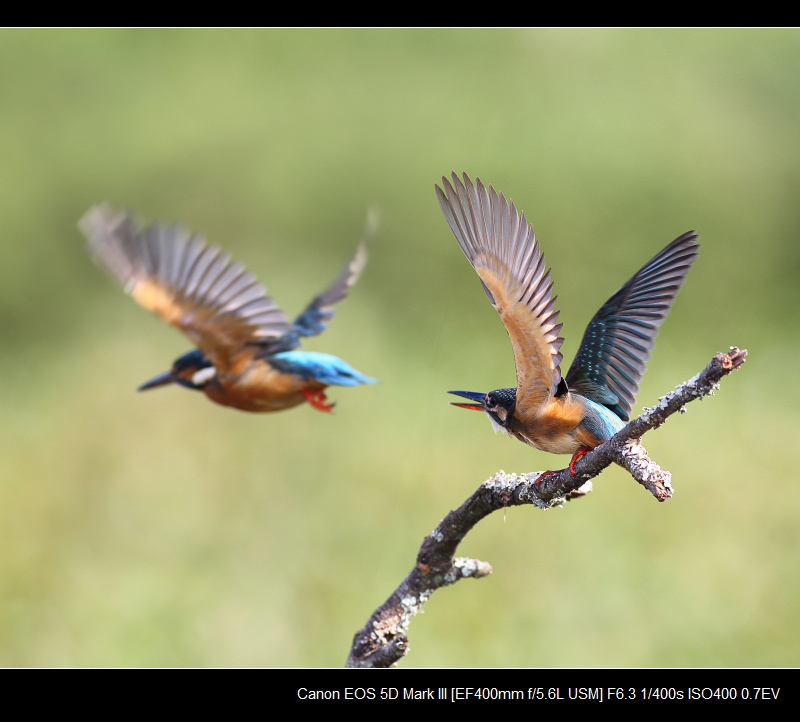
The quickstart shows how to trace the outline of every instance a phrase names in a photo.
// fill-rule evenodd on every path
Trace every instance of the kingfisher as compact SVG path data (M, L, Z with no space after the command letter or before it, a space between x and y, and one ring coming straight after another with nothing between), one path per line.
M332 306L345 298L363 270L367 259L367 241L377 228L374 213L368 219L367 232L353 256L327 288L313 299L292 323L254 276L217 247L207 245L201 236L188 233L182 226L155 223L144 229L131 213L113 209L107 202L91 208L79 222L79 227L88 240L88 248L95 261L121 283L124 289L135 301L184 333L197 347L175 360L171 368L138 386L139 391L174 384L202 392L215 403L250 412L280 411L307 402L315 409L329 413L335 404L329 403L324 393L327 386L354 386L377 383L333 355L296 350L303 338L321 334L334 314Z
M472 403L451 402L458 407L486 412L493 427L540 450L556 454L572 454L569 469L574 478L577 460L622 429L626 424L657 333L699 251L696 231L684 233L661 250L616 291L589 322L576 356L565 377L561 373L561 332L550 273L531 224L504 195L463 174L463 182L452 172L452 185L445 176L435 188L439 203L453 235L482 282L485 293L503 321L513 349L517 381L516 388L500 388L490 392L450 391Z

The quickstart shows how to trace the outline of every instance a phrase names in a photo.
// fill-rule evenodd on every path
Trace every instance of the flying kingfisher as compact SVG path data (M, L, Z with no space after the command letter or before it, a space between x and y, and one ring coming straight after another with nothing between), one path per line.
M333 406L324 395L328 385L354 386L376 382L333 355L295 350L303 338L321 333L334 314L331 306L345 298L367 263L366 236L360 243L355 254L327 289L316 297L292 323L254 276L216 247L206 245L201 236L188 234L181 226L156 223L144 229L126 211L116 211L105 203L91 208L78 223L95 261L117 279L137 302L186 334L197 347L177 359L169 370L137 387L141 391L173 383L202 392L214 402L246 411L263 412L287 409L306 402L319 411L330 412ZM368 221L367 237L375 231L376 223L372 215Z
M674 240L636 272L599 310L588 325L577 354L564 379L560 371L562 337L548 268L533 229L520 212L490 185L488 191L478 178L475 185L465 173L462 181L453 172L453 185L443 176L443 189L436 186L438 201L453 234L481 280L485 293L499 314L510 338L516 364L517 388L499 388L489 393L449 391L473 402L453 405L486 412L494 427L538 449L557 454L573 454L569 469L574 477L576 460L625 427L656 335L698 253L697 233L690 231Z

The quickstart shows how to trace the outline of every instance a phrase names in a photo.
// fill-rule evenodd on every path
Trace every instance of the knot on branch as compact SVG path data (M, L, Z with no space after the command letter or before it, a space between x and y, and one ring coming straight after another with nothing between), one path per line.
M464 558L460 557L453 560L453 574L448 576L447 584L451 584L461 578L471 577L476 578L481 578L490 575L493 571L491 565L487 562L469 558Z

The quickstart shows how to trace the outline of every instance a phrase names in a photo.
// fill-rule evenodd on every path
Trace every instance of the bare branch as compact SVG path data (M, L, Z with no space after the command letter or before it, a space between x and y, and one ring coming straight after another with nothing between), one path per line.
M545 509L591 492L591 480L613 462L623 467L661 502L672 496L671 475L650 459L640 441L644 433L663 424L671 414L685 411L685 403L713 394L721 378L743 365L748 352L732 346L730 353L717 353L703 371L659 399L659 403L641 414L610 439L586 454L575 465L576 476L572 477L568 468L546 475L538 484L543 471L519 475L500 471L484 483L457 509L449 513L423 542L414 567L396 590L373 614L363 628L356 632L346 667L390 667L408 653L407 629L411 619L436 590L466 577L478 578L489 575L492 570L488 563L454 556L457 547L474 525L493 512L511 506L530 504Z

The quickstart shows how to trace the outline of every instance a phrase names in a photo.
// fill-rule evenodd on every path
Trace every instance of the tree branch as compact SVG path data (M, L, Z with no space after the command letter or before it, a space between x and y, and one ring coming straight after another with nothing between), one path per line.
M492 570L488 563L466 558L454 558L455 549L476 523L493 512L511 506L530 504L545 509L591 492L591 480L613 462L623 467L661 502L672 496L671 475L650 459L640 440L645 433L662 425L671 414L685 411L685 403L713 394L721 378L743 365L748 352L731 346L730 353L717 353L703 371L659 399L659 403L643 412L610 439L586 454L575 465L576 476L572 477L568 468L546 475L537 486L543 471L519 475L500 471L484 483L456 510L449 513L423 542L414 567L396 590L372 615L364 627L355 634L346 667L390 667L408 653L409 646L406 632L412 618L436 590L466 577L478 578L489 575Z

